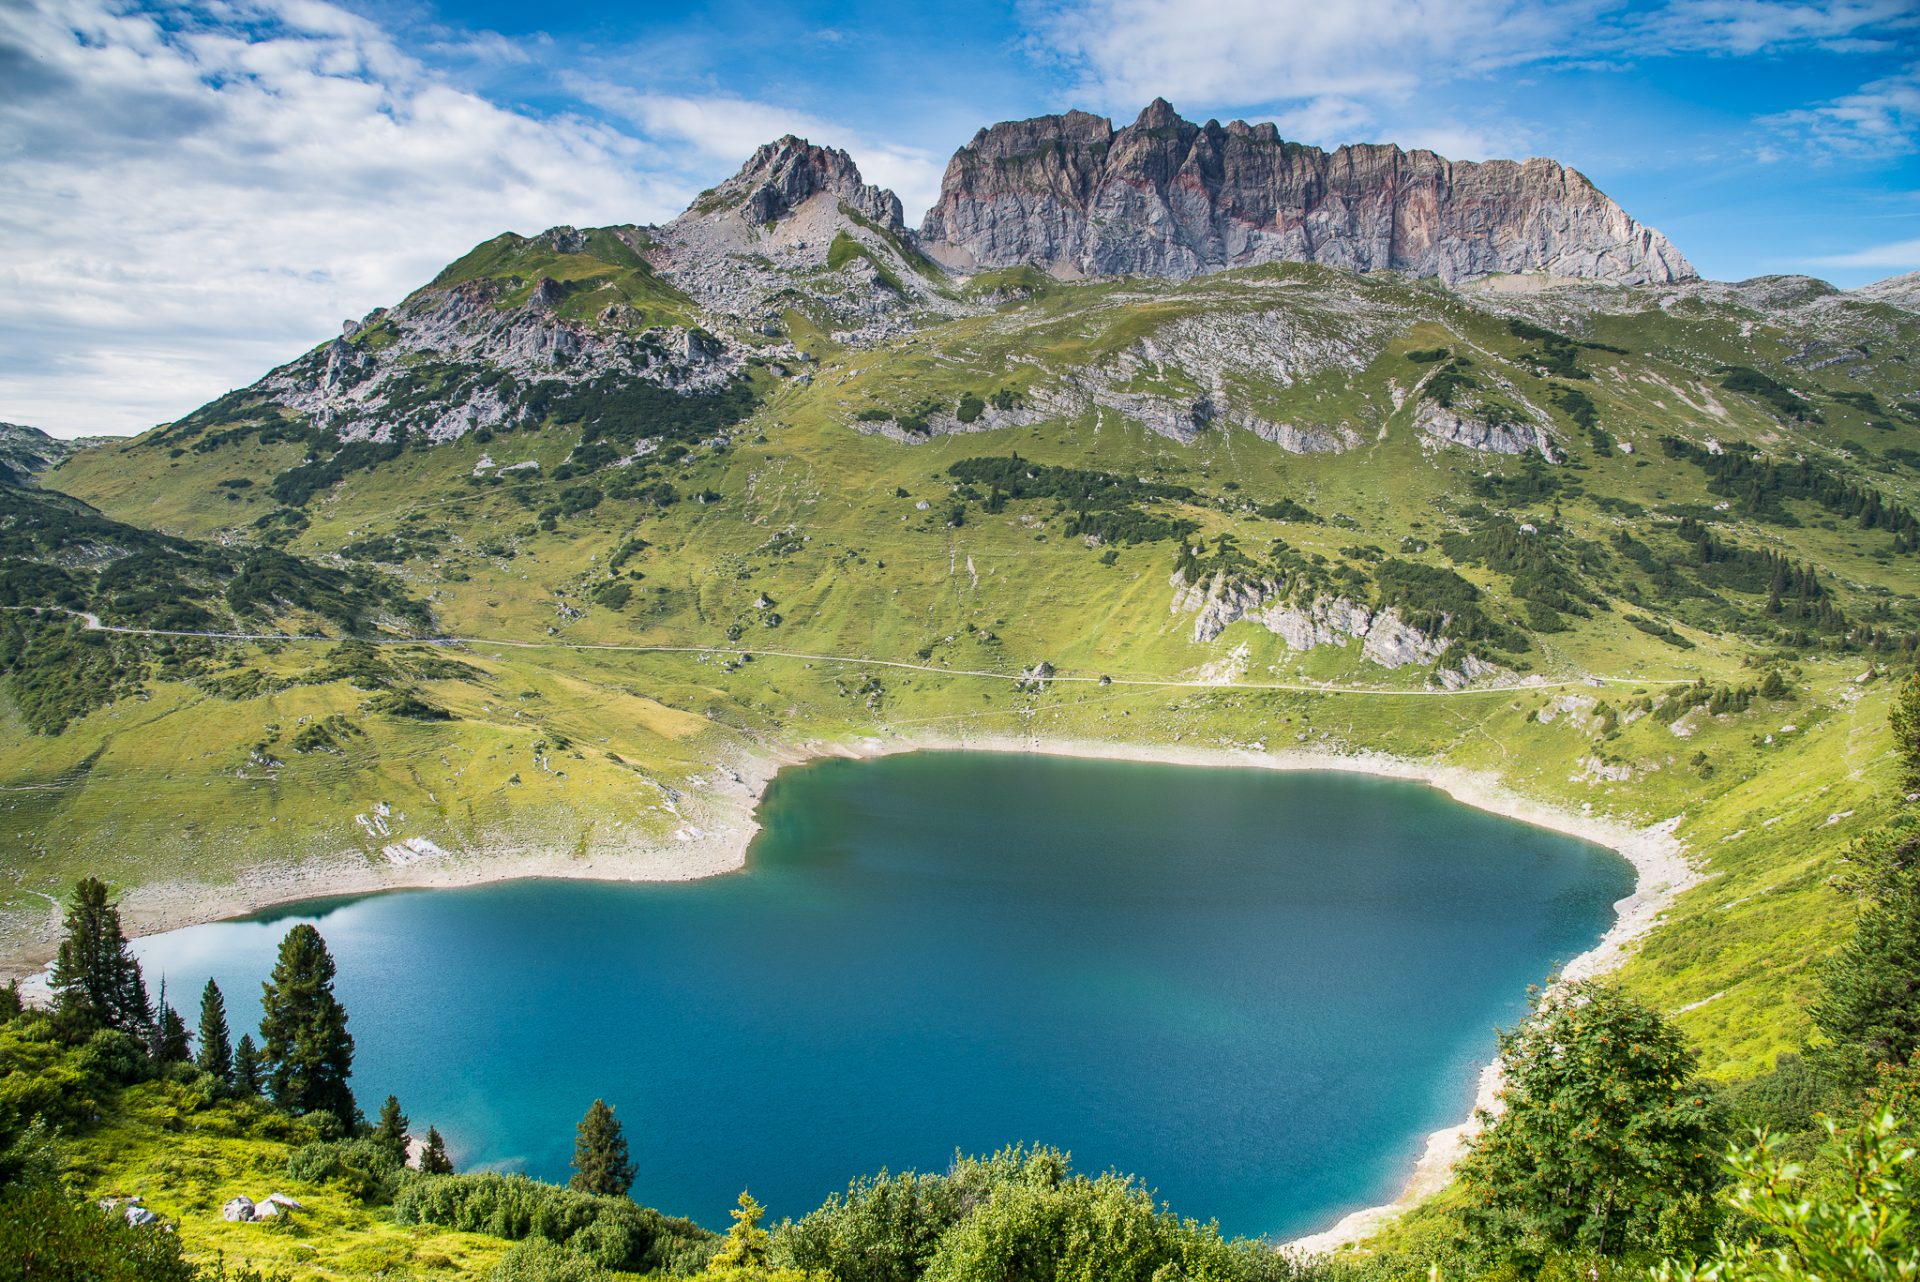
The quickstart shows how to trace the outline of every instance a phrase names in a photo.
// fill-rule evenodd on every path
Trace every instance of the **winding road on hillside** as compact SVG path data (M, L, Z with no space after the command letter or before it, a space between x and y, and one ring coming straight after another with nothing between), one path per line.
M683 646L656 644L531 641L462 636L345 638L316 634L257 633L147 629L105 624L92 612L47 606L8 606L3 609L37 613L58 613L81 619L87 631L139 636L239 641L331 643L353 638L380 645L460 646L589 652L684 654L772 657L856 666L877 667L1009 682L1018 685L1069 683L1111 686L1292 692L1322 694L1435 697L1504 694L1519 690L1541 690L1582 686L1689 685L1690 678L1617 677L1592 675L1554 680L1541 679L1496 686L1449 688L1387 688L1299 682L1256 682L1053 673L1045 677L949 667L859 656L824 654L744 646Z

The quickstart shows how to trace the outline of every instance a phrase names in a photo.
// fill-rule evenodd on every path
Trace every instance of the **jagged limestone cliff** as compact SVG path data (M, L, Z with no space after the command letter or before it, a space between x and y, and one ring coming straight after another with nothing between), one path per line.
M1115 131L1107 119L1080 112L1000 124L980 131L949 163L939 201L922 224L921 241L932 256L962 271L1034 264L1064 275L1152 274L1183 278L1207 271L1278 261L1306 261L1355 270L1395 270L1454 282L1495 273L1534 273L1628 284L1666 283L1695 277L1694 269L1660 233L1640 224L1577 172L1552 160L1452 162L1429 151L1382 145L1344 146L1331 153L1282 139L1272 124L1192 124L1158 99L1130 126Z

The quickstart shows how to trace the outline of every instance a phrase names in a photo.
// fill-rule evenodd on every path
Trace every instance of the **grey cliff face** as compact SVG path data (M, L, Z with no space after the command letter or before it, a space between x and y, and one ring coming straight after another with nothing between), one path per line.
M1659 232L1639 224L1577 172L1550 160L1452 162L1431 152L1380 145L1345 146L1331 153L1282 139L1272 124L1192 124L1159 99L1118 132L1103 118L1076 112L984 128L954 156L919 235L923 249L954 268L967 271L1035 264L1065 275L1149 274L1182 278L1225 268L1280 261L1307 261L1358 271L1390 269L1454 282L1494 273L1537 273L1638 285L1692 279L1696 271Z
M904 230L901 204L891 191L864 183L857 167L846 151L814 145L789 134L758 149L739 172L704 196L689 213L696 216L717 209L736 209L747 222L756 225L780 221L818 194L826 193L847 204L863 217L894 231Z

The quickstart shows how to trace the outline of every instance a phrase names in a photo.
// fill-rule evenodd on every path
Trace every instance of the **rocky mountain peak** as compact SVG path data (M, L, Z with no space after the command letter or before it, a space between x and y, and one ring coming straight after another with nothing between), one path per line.
M953 268L966 271L1033 264L1063 276L1145 274L1177 277L1265 262L1308 261L1359 271L1388 269L1458 281L1502 272L1630 283L1665 283L1695 277L1694 269L1661 234L1638 223L1576 171L1550 160L1453 162L1428 151L1381 145L1344 146L1333 152L1283 140L1274 124L1186 122L1165 99L1154 99L1130 125L1116 131L1109 120L1078 111L1005 123L981 131L953 157L920 234L925 251Z
M736 209L748 223L756 225L782 221L819 194L826 194L849 206L863 217L894 231L905 230L900 200L889 190L865 183L855 162L845 151L816 145L790 134L760 146L735 175L703 195L681 218L704 217Z

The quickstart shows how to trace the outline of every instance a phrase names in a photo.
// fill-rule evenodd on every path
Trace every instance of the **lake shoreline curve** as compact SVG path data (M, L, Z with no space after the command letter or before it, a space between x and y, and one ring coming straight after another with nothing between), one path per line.
M1628 861L1635 871L1635 890L1615 905L1616 921L1595 946L1566 965L1563 980L1586 978L1616 970L1679 894L1704 880L1675 834L1678 817L1643 828L1529 798L1509 787L1491 772L1381 753L1291 749L1277 751L1015 736L871 736L767 745L720 771L724 784L709 795L705 823L683 825L668 842L642 841L587 857L502 844L461 850L446 857L388 866L372 864L361 850L252 870L227 883L164 882L128 889L121 902L128 933L143 937L301 902L401 890L457 888L539 878L625 882L689 881L742 872L759 825L753 816L767 786L781 769L831 757L863 759L931 750L1018 753L1201 767L1356 773L1423 784L1468 807L1602 845ZM1328 1252L1353 1245L1448 1184L1453 1165L1477 1130L1480 1110L1498 1110L1498 1064L1482 1069L1472 1114L1460 1124L1430 1133L1399 1195L1392 1202L1348 1211L1326 1230L1289 1241L1281 1249L1303 1254ZM37 988L57 937L61 907L52 904L43 947L19 940L0 959L0 978L18 977Z

